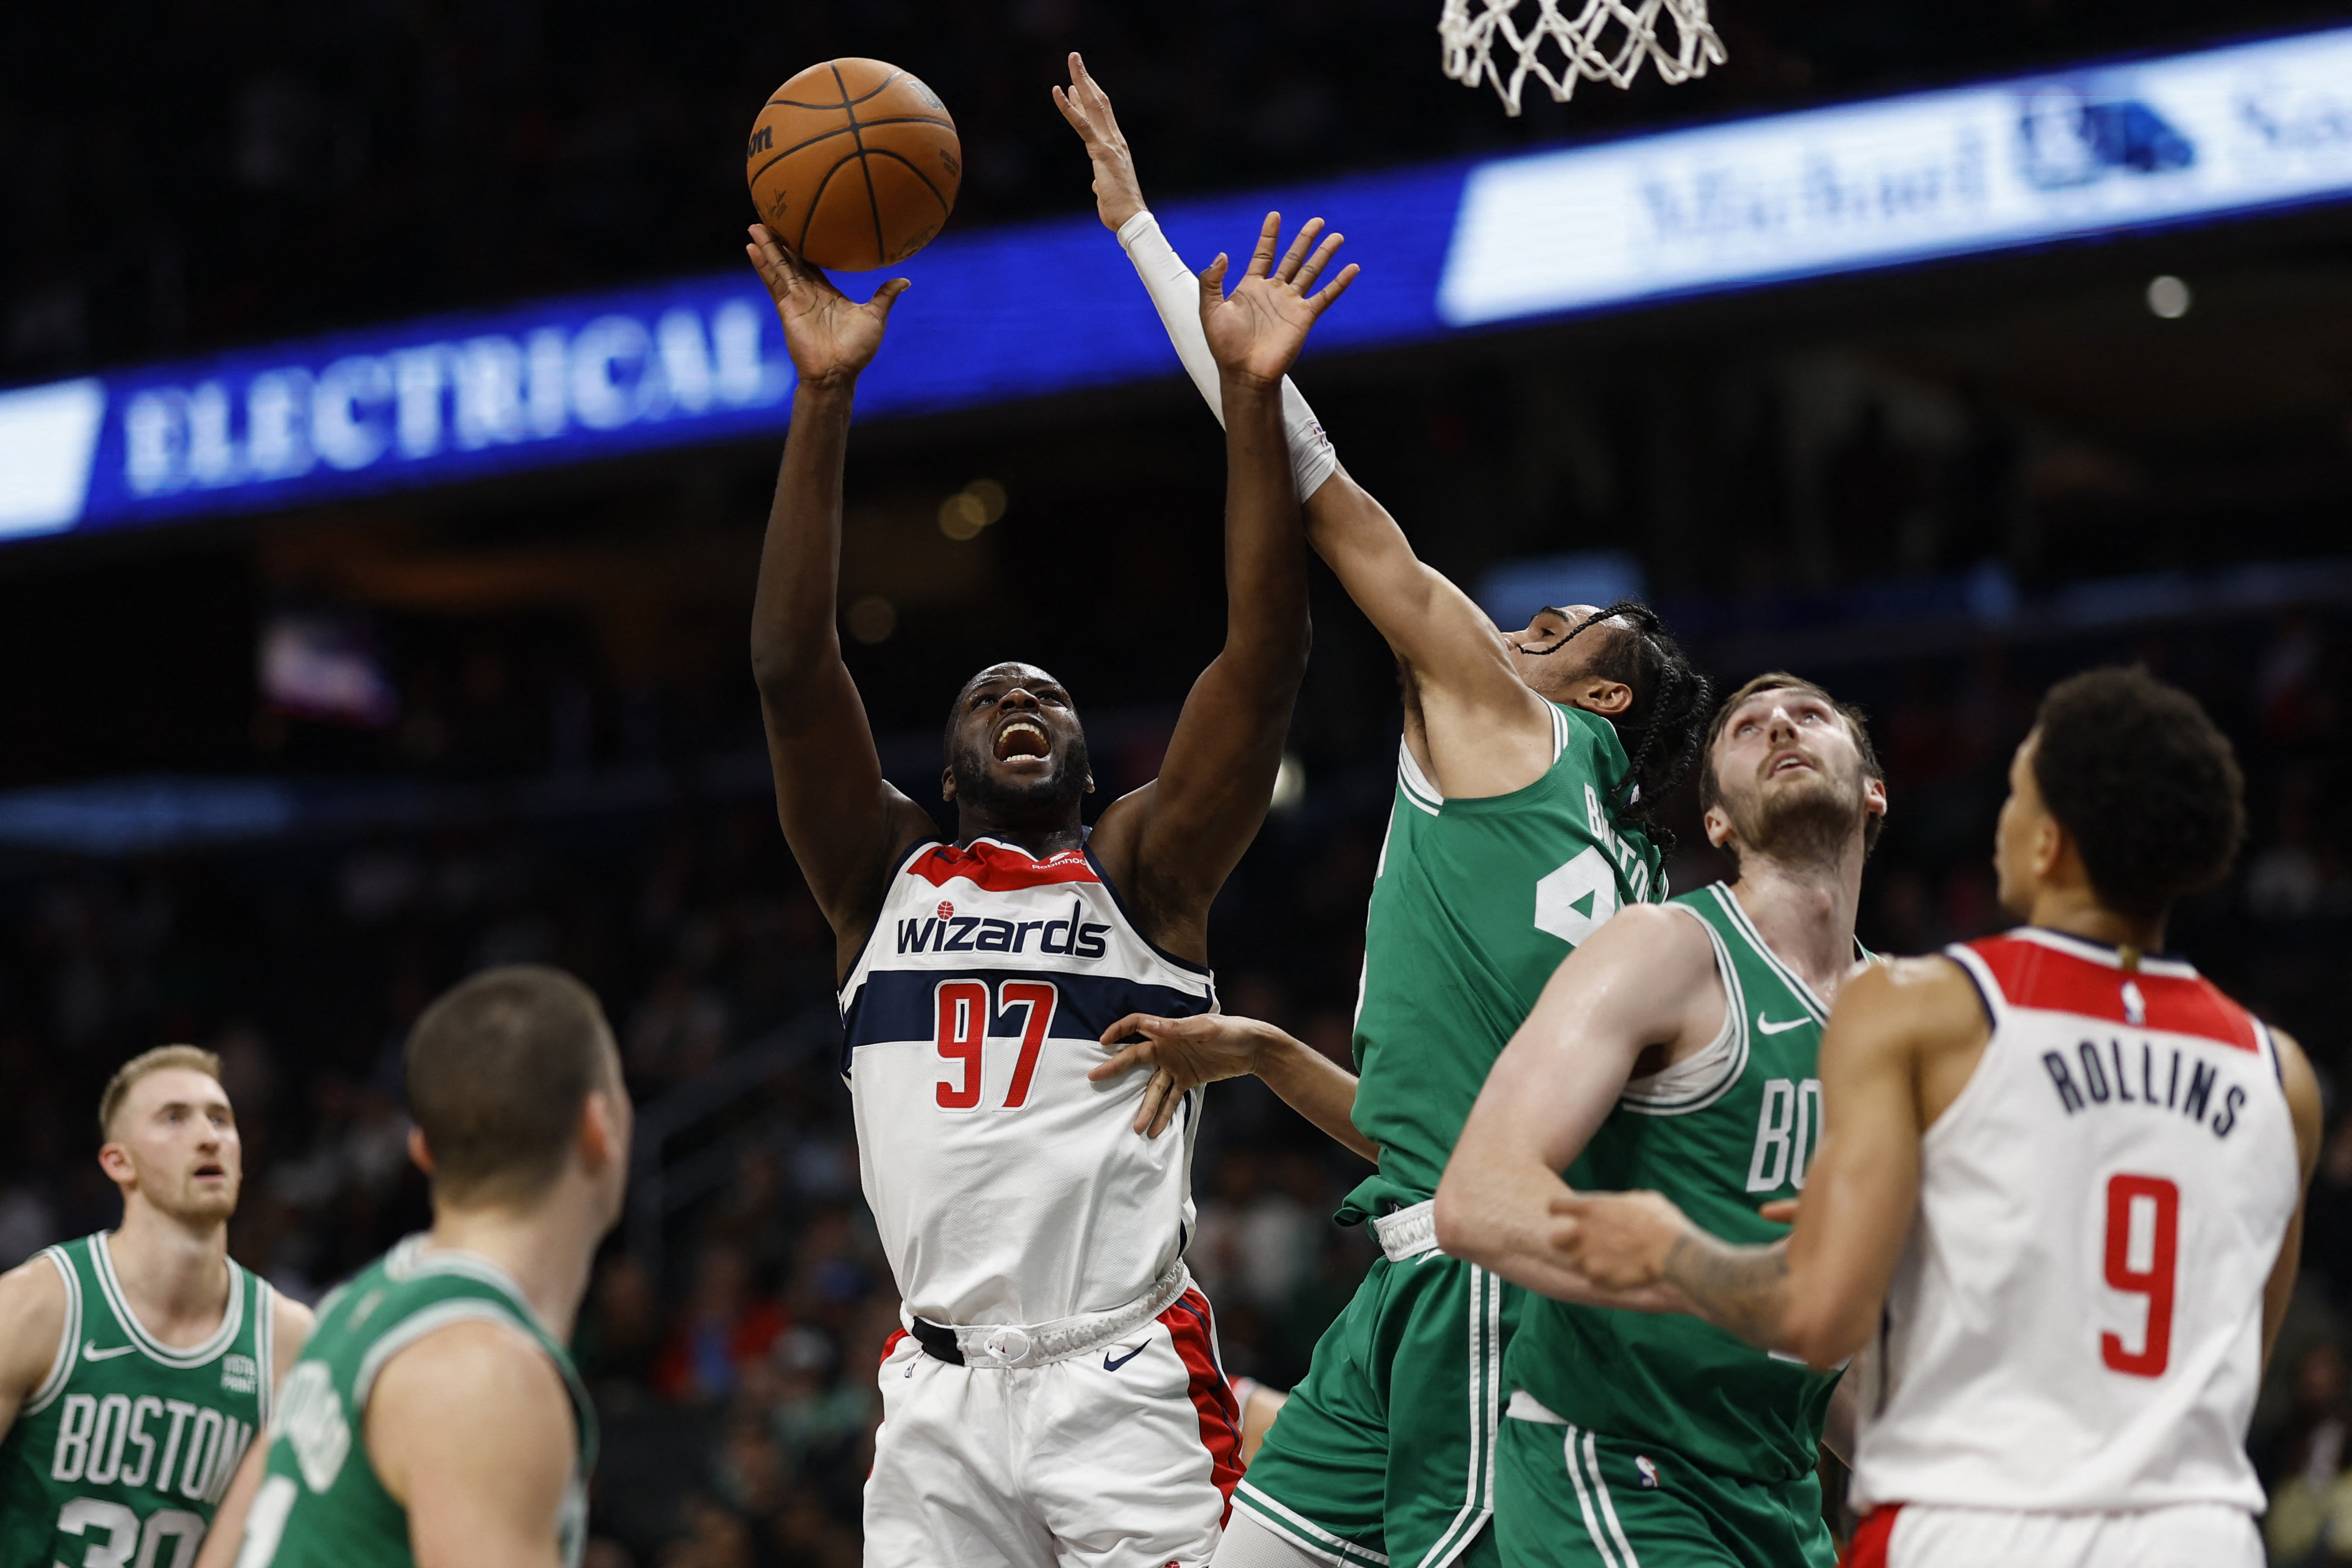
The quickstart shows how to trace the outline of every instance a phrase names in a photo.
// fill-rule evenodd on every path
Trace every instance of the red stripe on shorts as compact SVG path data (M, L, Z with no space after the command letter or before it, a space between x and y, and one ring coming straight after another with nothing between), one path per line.
M883 1345L879 1363L886 1366L898 1343L908 1337L908 1331L902 1327L892 1331ZM868 1481L870 1481L875 1463L879 1460L869 1461ZM877 1423L877 1435L878 1439L879 1426Z
M1891 1534L1902 1504L1896 1504L1874 1510L1862 1520L1843 1560L1843 1568L1888 1568Z
M1213 1481L1225 1502L1225 1519L1230 1519L1230 1497L1241 1476L1241 1409L1232 1388L1217 1362L1210 1304L1198 1288L1188 1288L1181 1299L1161 1314L1158 1321L1168 1328L1174 1346L1190 1373L1188 1392L1198 1415L1202 1439L1213 1460Z

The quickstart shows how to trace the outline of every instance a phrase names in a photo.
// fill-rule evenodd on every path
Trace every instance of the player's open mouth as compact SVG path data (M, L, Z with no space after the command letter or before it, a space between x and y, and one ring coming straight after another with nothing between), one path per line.
M1049 757L1051 747L1050 739L1041 725L1028 719L1015 718L1004 724L995 737L993 755L999 762L1023 759L1042 761Z
M219 1164L207 1163L195 1167L193 1174L198 1179L215 1178L224 1178L226 1174L225 1169Z
M1811 760L1797 751L1781 752L1768 763L1765 775L1769 780L1798 770L1815 771Z

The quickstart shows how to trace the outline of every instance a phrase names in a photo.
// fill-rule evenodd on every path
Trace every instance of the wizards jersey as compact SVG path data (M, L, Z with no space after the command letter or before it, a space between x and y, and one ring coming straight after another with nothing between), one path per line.
M965 846L919 845L892 876L875 930L840 993L845 1026L843 1068L852 1091L864 1188L908 1312L946 1325L1032 1325L1124 1306L1144 1296L1185 1247L1194 1217L1188 1183L1202 1098L1195 1089L1168 1132L1148 1139L1131 1126L1151 1074L1140 1068L1099 1084L1086 1075L1117 1052L1097 1043L1102 1031L1131 1011L1177 1017L1215 1010L1209 971L1159 950L1138 931L1088 851L1075 848L1041 858L1007 841L985 837Z
M2262 1510L2264 1495L2243 1448L2262 1373L2263 1295L2300 1196L2296 1142L2268 1029L2181 961L2125 955L2101 943L2031 927L1947 951L1979 989L1992 1031L1969 1082L1921 1139L1918 1211L1888 1289L1881 1336L1857 1363L1861 1415L1853 1488L1860 1507L1909 1502L2021 1511L2121 1511L2200 1502Z

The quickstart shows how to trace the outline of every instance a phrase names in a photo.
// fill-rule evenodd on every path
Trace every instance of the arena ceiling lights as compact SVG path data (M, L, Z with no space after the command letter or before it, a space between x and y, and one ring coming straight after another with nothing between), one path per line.
M1179 252L1196 262L1244 243L1265 208L1328 217L1366 271L1315 339L1322 353L1396 343L1677 297L2352 197L2352 27L1534 153L1179 204L1159 214ZM0 539L129 527L447 482L665 447L777 434L784 425L792 375L765 293L744 269L660 287L582 296L0 392ZM889 342L860 385L862 416L939 411L1175 374L1163 332L1118 248L1090 217L946 235L902 268L917 284L894 312Z

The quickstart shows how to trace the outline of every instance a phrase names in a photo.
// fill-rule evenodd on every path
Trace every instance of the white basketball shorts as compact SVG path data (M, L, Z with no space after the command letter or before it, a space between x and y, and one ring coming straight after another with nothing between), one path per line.
M1240 1466L1241 1411L1220 1364L1209 1304L1198 1289L1188 1289L1171 1307L1118 1342L1034 1368L974 1368L937 1360L904 1332L892 1337L878 1372L884 1415L864 1500L865 1568L1202 1568L1214 1553Z
M2040 1513L1908 1504L1874 1510L1856 1532L1846 1568L2263 1568L2264 1550L2252 1517L2242 1509L2219 1504L2178 1505L2129 1512Z

